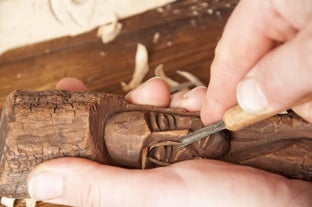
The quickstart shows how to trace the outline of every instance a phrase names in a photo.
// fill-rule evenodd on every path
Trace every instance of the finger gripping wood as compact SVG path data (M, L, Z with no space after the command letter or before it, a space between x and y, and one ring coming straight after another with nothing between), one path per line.
M312 181L312 125L294 114L278 115L235 132L231 132L226 130L216 133L185 147L180 147L173 144L182 137L203 127L198 113L185 111L181 109L163 108L148 106L129 104L123 97L104 93L72 93L64 91L51 90L42 92L19 91L12 92L7 98L1 115L0 128L0 196L19 198L29 198L26 183L28 174L37 165L47 160L62 157L81 157L104 164L130 168L150 168L160 166L164 166L181 161L200 158L205 159L216 159L238 164L246 165L276 173L292 178L297 178Z
M180 133L188 133L199 129L203 126L197 113L188 113L184 110L163 109L150 106L142 106L130 104L120 96L102 93L73 93L56 90L51 90L42 92L14 91L7 97L2 113L0 127L1 132L0 137L0 188L1 196L20 198L28 198L26 180L29 173L35 166L44 161L60 157L81 157L105 164L141 168L141 152L143 147L148 146L150 142L156 142L166 139L176 139L180 137ZM210 139L209 143L216 143L223 147L210 150L213 154L222 155L229 150L228 140L221 138L215 141ZM169 160L173 162L194 157L192 153L176 154L175 150ZM152 153L157 157L160 152L155 149ZM141 128L136 127L135 123L142 123ZM200 144L206 144L207 140Z

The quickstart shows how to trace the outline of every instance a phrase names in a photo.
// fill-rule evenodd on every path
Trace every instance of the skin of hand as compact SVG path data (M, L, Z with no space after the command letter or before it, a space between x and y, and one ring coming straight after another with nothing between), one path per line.
M211 67L211 77L204 103L201 110L201 118L206 125L213 123L222 119L225 110L238 103L245 111L252 113L274 112L290 108L295 101L301 98L312 94L312 0L306 0L288 1L282 0L241 0L233 12L227 23L222 36L216 48L214 61ZM299 106L292 109L308 121L312 123L312 102L308 102Z
M154 207L177 206L181 207L198 206L224 207L229 206L236 207L261 207L265 206L284 207L308 207L312 205L312 183L298 180L293 180L274 174L244 166L240 166L213 160L195 160L181 162L170 166L146 170L133 170L103 165L87 160L79 158L59 158L42 163L32 170L28 178L28 190L32 198L52 203L74 206L98 207L105 206L126 206L130 207L145 206ZM158 78L154 78L149 81L127 95L127 99L132 102L164 106L170 106L169 89L165 82ZM67 78L60 81L55 88L73 91L85 91L86 87L78 80L71 78ZM206 89L200 88L187 95L191 97L205 94ZM183 103L191 109L199 108L198 102L187 101ZM156 87L160 92L150 98L147 94ZM173 101L181 99L181 94L171 98Z
M157 78L151 80L126 96L130 102L140 104L148 104L166 107L183 107L189 110L196 111L201 110L201 116L204 123L209 124L221 119L225 110L238 102L245 110L254 113L260 113L265 110L273 111L290 106L295 100L312 93L312 83L310 79L312 73L312 24L311 20L312 12L312 0L289 1L275 0L241 0L230 18L223 35L216 49L216 55L211 68L211 80L208 89L201 87L185 93L178 93L170 98L168 87L164 82ZM298 180L287 179L281 176L248 167L211 160L195 160L182 162L166 167L147 170L130 170L103 165L87 160L75 158L62 158L45 162L36 167L29 176L28 183L29 192L32 198L58 204L77 206L205 206L259 207L263 206L286 207L307 207L312 206L312 183ZM65 90L83 91L87 89L80 81L73 79L64 79L56 87ZM300 115L312 123L311 112L311 102L293 109ZM150 91L159 91L152 95Z

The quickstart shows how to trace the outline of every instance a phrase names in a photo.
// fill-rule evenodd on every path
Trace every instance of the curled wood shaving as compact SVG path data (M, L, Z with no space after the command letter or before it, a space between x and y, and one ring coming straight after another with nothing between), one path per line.
M138 43L135 61L135 68L132 79L129 84L124 83L126 82L121 82L122 88L124 92L127 92L134 89L139 86L142 82L149 69L148 64L148 55L147 50L144 45ZM181 75L183 77L188 80L188 81L181 83L178 82L172 79L165 74L164 69L163 70L164 66L165 65L161 64L156 67L154 72L156 76L162 78L168 85L170 89L170 93L178 92L179 91L183 90L187 90L192 87L197 86L204 86L206 85L202 82L194 75L189 72L183 71L177 71L177 74Z
M112 41L118 36L122 29L122 24L118 22L118 18L116 14L115 13L115 17L111 23L104 25L100 26L97 33L97 36L101 38L103 43L105 44L110 42Z
M163 68L165 67L163 66L165 65L162 64L158 65L155 69L155 76L162 78L169 86L170 87L174 87L180 84L176 81L170 78L165 74Z
M183 71L177 71L178 74L182 76L188 80L187 82L180 83L170 78L165 74L163 69L163 65L161 64L162 65L158 65L155 70L155 74L156 76L161 78L169 85L170 89L170 93L173 93L190 88L190 87L199 86L203 86L206 85L202 82L195 76L189 72Z
M193 83L192 83L188 81L188 82L179 83L177 86L171 87L170 88L170 93L172 93L170 94L175 93L180 91L189 90L189 88L194 87Z
M195 86L204 86L206 85L202 82L195 76L189 72L185 71L177 71L177 73L185 78Z
M16 199L13 198L1 197L1 204L7 207L14 207L15 201Z
M142 82L149 69L148 60L148 54L147 50L145 46L141 44L138 44L135 58L135 67L132 79L129 83L129 84L124 83L126 82L121 82L122 87L123 91L127 92L134 89L139 86Z

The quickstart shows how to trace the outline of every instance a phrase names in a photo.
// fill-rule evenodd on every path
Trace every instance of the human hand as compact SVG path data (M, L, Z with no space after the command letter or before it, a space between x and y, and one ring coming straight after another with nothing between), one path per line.
M287 1L273 0L241 0L231 16L216 49L215 56L211 69L211 78L206 96L201 112L201 118L206 125L221 120L226 109L238 103L245 110L252 113L271 112L275 112L289 107L296 101L307 95L311 95L312 89L312 0ZM312 123L312 103L310 102L292 109L308 121Z
M212 160L196 160L181 162L170 166L146 170L132 170L103 165L88 160L77 158L61 158L42 163L33 170L29 176L28 183L29 192L33 198L53 203L75 206L130 206L188 206L233 206L242 207L275 206L291 207L295 206L308 207L312 205L312 183L296 180L291 180L284 177L249 167L240 166ZM170 105L169 90L165 83L160 79L154 78L136 90L127 95L127 99L140 104L151 104L161 106ZM82 91L87 89L80 81L73 79L64 79L57 85L58 89ZM200 106L191 101L184 101L185 106L190 110ZM195 97L206 91L203 87L192 92L190 98ZM152 87L156 91L160 92L149 96ZM182 97L176 96L172 100L177 101Z

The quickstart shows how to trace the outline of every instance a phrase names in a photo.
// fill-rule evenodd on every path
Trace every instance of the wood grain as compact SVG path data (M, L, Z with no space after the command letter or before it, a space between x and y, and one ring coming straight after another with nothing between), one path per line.
M104 45L96 36L96 30L73 38L67 37L21 48L8 52L0 56L0 103L3 103L4 99L11 91L19 89L28 90L41 90L54 88L57 82L62 78L69 76L79 78L88 86L90 90L118 94L123 94L119 82L130 80L134 66L134 56L137 43L142 43L148 48L151 68L155 68L159 64L164 64L166 73L180 81L184 79L176 75L176 70L184 70L189 71L201 78L203 82L208 83L209 77L209 69L213 56L215 47L227 19L238 0L181 0L167 6L138 15L122 21L124 28L120 35L114 42ZM153 36L157 33L161 34L158 43L153 43ZM40 203L39 202L37 206L51 207L56 205ZM153 76L152 69L146 78Z
M120 81L128 81L133 73L135 52L137 43L143 43L149 51L150 63L151 68L155 68L159 64L164 64L166 73L171 76L176 76L175 71L180 70L190 71L201 78L204 83L209 81L209 69L214 53L214 49L226 21L233 7L235 0L220 1L205 0L199 1L187 0L177 2L164 7L160 10L154 10L122 21L124 28L119 37L112 43L105 45L96 36L96 30L73 38L63 38L18 49L0 56L0 102L3 103L4 99L11 91L19 89L28 90L41 90L54 88L57 82L62 78L69 76L79 78L88 86L90 90L118 94L123 94L120 85ZM153 35L158 32L160 36L158 43L153 43ZM153 70L151 70L147 77L153 76ZM184 80L180 76L178 80Z

